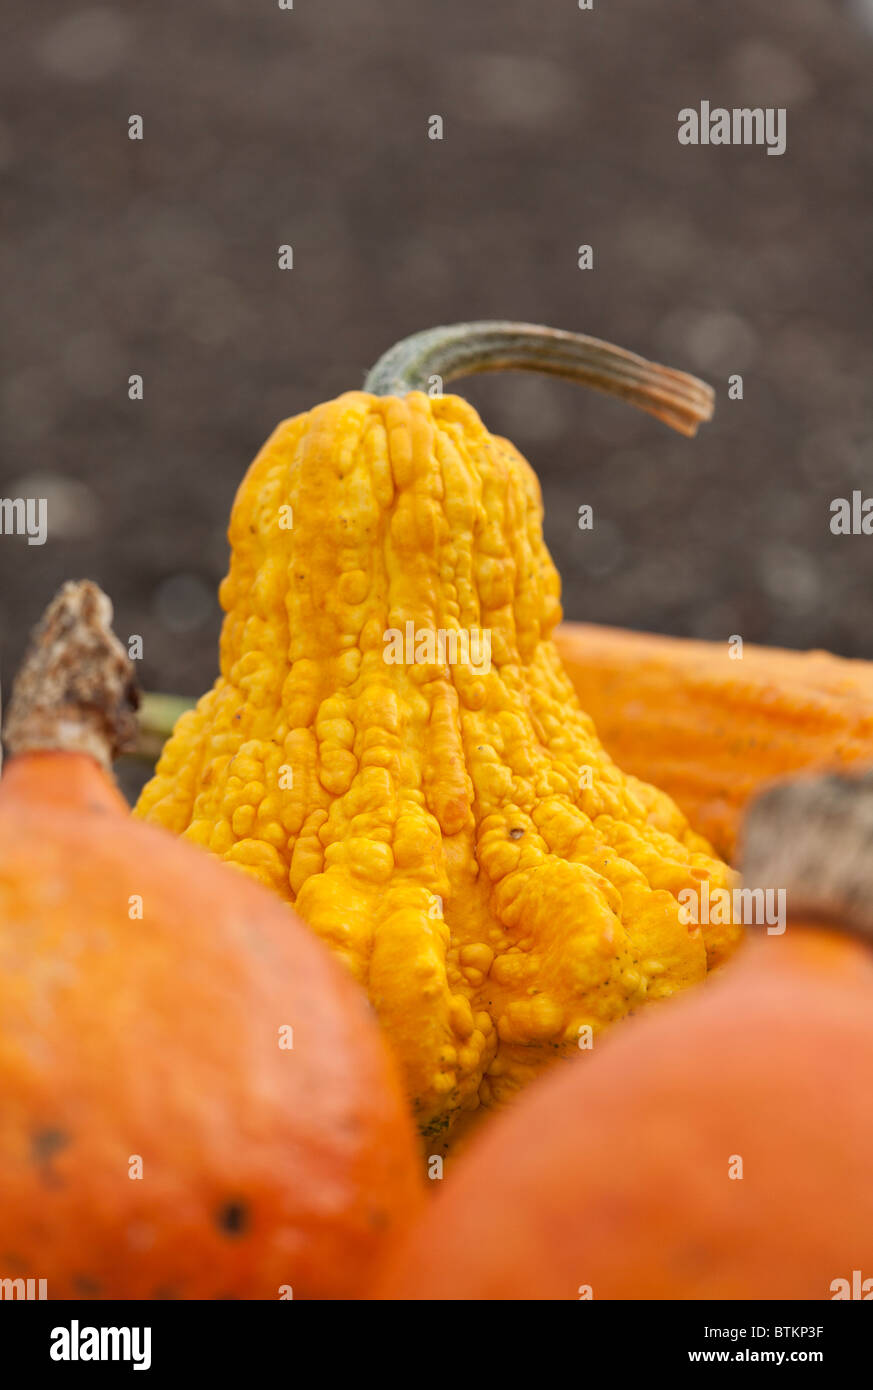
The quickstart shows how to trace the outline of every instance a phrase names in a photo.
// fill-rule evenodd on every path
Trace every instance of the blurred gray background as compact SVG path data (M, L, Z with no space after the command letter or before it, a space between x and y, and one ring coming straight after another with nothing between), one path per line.
M0 367L0 496L47 496L50 528L44 547L0 536L3 673L8 678L30 625L64 577L93 576L115 599L118 631L144 636L143 683L195 695L214 679L220 615L214 590L226 567L228 510L244 468L278 420L353 386L391 342L421 327L471 317L521 318L592 333L708 378L718 390L717 419L690 442L622 405L550 379L491 377L460 384L493 430L510 436L542 477L548 542L562 575L568 617L717 639L739 632L747 640L873 656L873 537L832 537L828 502L859 487L872 495L871 326L873 11L871 0L707 0L596 0L593 13L568 0L302 0L286 13L272 0L158 0L97 5L13 2L2 19L2 361ZM787 106L788 150L678 146L677 111L706 98L714 105ZM727 401L729 373L743 373L745 400ZM277 246L293 244L295 270L277 271ZM595 270L577 270L578 244L594 245ZM594 533L577 530L579 504L594 506ZM127 140L129 114L144 116L144 142ZM131 404L126 380L142 373L146 398ZM443 115L445 140L427 139L427 118Z

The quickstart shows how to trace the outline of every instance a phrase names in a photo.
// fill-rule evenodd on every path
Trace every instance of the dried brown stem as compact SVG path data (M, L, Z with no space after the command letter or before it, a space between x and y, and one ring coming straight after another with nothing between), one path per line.
M107 596L90 580L68 582L59 590L36 629L13 687L4 725L4 743L10 756L41 750L88 753L107 769L118 754L135 747L137 734L136 709L139 702L130 659L111 629L112 606Z
M832 774L806 777L773 786L752 803L745 820L741 840L741 864L745 887L785 888L788 917L794 921L825 921L862 935L873 943L873 772L867 771L857 776Z

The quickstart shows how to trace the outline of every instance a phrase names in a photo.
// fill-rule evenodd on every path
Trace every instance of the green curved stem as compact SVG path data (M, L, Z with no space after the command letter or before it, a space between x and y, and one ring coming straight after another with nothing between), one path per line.
M197 703L193 698L154 692L145 692L141 696L138 714L138 737L132 756L151 762L156 761L164 744L172 732L179 717Z
M595 338L541 326L513 322L485 321L442 326L417 333L395 345L377 361L365 381L364 389L375 395L404 395L413 390L427 390L430 378L437 375L444 382L479 372L505 370L526 370L562 376L621 398L687 436L694 436L700 423L712 418L715 394L707 384L690 375L651 362L625 350Z

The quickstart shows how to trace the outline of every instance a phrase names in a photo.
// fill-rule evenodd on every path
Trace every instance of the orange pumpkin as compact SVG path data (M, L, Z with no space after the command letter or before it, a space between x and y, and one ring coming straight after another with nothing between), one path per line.
M163 831L132 820L107 771L109 757L133 726L129 663L107 626L112 609L94 585L66 585L49 611L14 694L6 727L10 760L0 783L0 1273L4 1278L46 1277L49 1298L258 1298L350 1296L363 1286L395 1231L413 1213L421 1193L415 1141L398 1082L363 992L289 909L238 872Z
M827 1299L873 1295L873 1113L868 1089L873 1063L873 887L870 874L873 785L833 779L774 790L753 813L745 857L750 883L782 886L795 910L783 935L754 934L731 969L599 1042L593 1060L560 1067L474 1141L413 1233L396 1253L376 1293L385 1299Z

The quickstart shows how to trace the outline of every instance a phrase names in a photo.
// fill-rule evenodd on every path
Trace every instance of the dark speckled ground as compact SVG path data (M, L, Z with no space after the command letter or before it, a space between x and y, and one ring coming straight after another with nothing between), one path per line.
M559 382L522 378L471 382L469 394L494 430L511 436L543 478L547 538L563 576L568 616L714 638L727 636L873 656L873 537L833 538L828 529L830 498L873 487L871 287L873 3L795 0L790 4L625 0L580 13L570 0L317 0L284 13L268 0L30 5L19 0L2 21L2 337L0 495L48 495L52 528L43 548L0 536L2 652L7 673L36 615L62 578L90 574L114 595L119 630L145 637L144 682L196 693L213 679L226 515L242 469L278 419L353 385L389 342L419 327L465 317L517 317L585 330L706 376L720 390L716 422L689 443L647 417ZM776 159L758 148L681 149L676 140L677 110L701 100L788 107L788 153ZM128 113L144 114L145 141L127 141ZM727 402L726 377L743 373L745 401ZM294 272L277 272L276 247L294 244ZM127 401L129 373L143 373L145 401ZM576 269L578 243L594 245L595 270ZM594 505L595 532L576 529L577 507ZM445 117L444 142L425 138L430 113Z

